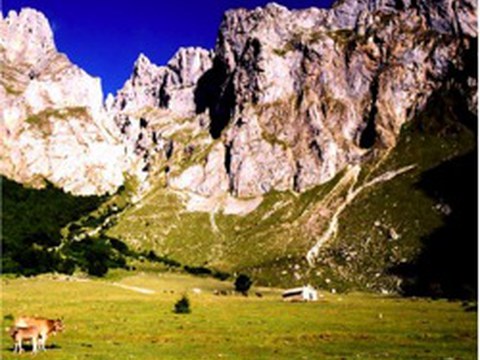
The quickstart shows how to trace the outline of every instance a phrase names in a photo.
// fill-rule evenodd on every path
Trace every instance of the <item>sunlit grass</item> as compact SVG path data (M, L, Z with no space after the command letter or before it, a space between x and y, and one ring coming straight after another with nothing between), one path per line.
M454 302L392 298L361 294L335 295L327 294L317 303L285 303L281 301L281 291L273 289L254 289L248 298L239 295L213 296L213 290L232 290L232 283L176 274L139 274L126 276L121 271L111 278L122 284L155 290L154 294L148 295L115 286L111 280L64 281L45 276L37 278L3 279L3 318L23 314L40 315L54 318L63 317L66 327L65 332L51 338L48 343L54 346L45 353L39 354L36 359L259 359L439 359L476 359L476 313L465 312L460 303ZM190 297L192 313L187 315L175 315L172 310L175 302L185 293ZM12 342L3 331L2 359L20 358L11 352ZM12 323L8 320L4 320L3 329ZM257 290L263 294L261 298L254 295ZM198 294L193 292L194 287L202 291Z

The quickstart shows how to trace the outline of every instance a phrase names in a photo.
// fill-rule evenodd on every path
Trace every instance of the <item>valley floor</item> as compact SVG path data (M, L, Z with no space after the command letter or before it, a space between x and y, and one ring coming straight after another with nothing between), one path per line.
M76 279L50 275L33 278L2 278L2 359L30 358L30 354L16 355L12 353L13 344L4 329L12 324L12 317L19 315L38 315L53 318L62 317L66 327L64 332L49 339L47 352L36 355L36 359L284 359L477 359L477 312L467 312L460 302L448 302L444 300L407 299L366 294L323 294L317 303L285 303L281 301L281 289L254 288L248 298L230 293L232 284L211 279L172 274L153 274L116 272L106 280ZM173 305L185 292L191 300L191 314L179 315L172 313ZM228 295L213 295L214 289L227 291ZM255 292L260 292L262 297L255 296Z

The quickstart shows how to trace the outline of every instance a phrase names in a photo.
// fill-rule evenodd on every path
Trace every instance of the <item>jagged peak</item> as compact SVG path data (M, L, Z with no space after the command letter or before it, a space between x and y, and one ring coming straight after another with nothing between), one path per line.
M186 47L179 47L179 48L176 52L172 58L172 59L181 54L185 54L202 53L211 53L211 50L208 50L204 48L196 46L190 46Z
M43 13L33 8L28 7L24 7L26 8L23 8L18 12L14 10L9 10L9 11L5 20L9 21L19 18L28 19L32 20L33 19L38 19L48 24L48 20L47 19Z
M42 12L32 8L22 8L19 13L13 10L9 11L6 18L2 19L7 27L14 27L16 32L21 32L30 38L33 37L41 37L47 39L53 47L53 33L49 21Z
M184 61L196 58L205 59L212 58L214 53L210 50L205 49L201 47L180 47L177 51L168 62L167 66L174 68L181 66Z
M145 65L151 65L152 63L148 57L143 53L140 53L135 62L134 63L134 67L137 67Z
M151 62L151 61L144 53L140 53L133 65L133 78L140 78L146 76L150 77L158 73L163 67L155 64Z
M9 61L14 61L19 57L29 57L29 61L35 63L38 59L43 57L47 53L56 49L54 42L52 29L48 20L43 13L32 8L22 8L19 13L13 10L9 11L7 17L0 19L0 42L6 48L8 52L7 56ZM19 42L22 44L28 44L29 53L25 54L18 51L25 46L19 46ZM13 46L14 42L17 45Z
M178 77L178 82L183 85L190 86L197 82L201 75L212 66L213 52L200 47L181 47L168 62L167 67L175 73Z
M244 7L235 8L225 11L224 16L229 16L251 12L268 12L272 13L285 12L289 12L290 10L286 7L275 2L270 2L263 6L258 6L252 9L248 9Z
M272 12L282 12L290 10L286 7L275 2L270 2L265 6L265 10Z
M157 68L158 66L151 62L151 61L144 53L140 53L136 60L135 61L133 66L133 70L135 74L139 74L152 69L153 68Z
M205 59L212 59L214 54L212 50L208 50L201 47L180 47L169 60L166 65L157 65L152 62L144 53L140 53L134 63L133 68L135 73L141 73L147 69L159 69L167 67L175 70L176 69L183 66L185 61L190 61L191 59L198 58L202 60Z

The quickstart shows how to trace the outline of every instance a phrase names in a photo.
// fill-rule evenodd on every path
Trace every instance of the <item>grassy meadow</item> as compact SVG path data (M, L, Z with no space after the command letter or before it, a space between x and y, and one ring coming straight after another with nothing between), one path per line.
M103 280L69 278L46 275L30 278L2 278L2 334L1 359L32 358L30 353L18 355L12 353L13 343L4 329L12 324L11 317L19 315L37 315L64 319L66 331L49 339L47 352L36 355L36 359L298 359L476 359L477 321L475 312L466 311L462 303L443 300L411 299L360 293L340 294L322 293L323 297L316 303L282 303L280 289L252 288L249 297L231 294L232 286L230 282L222 282L212 279L169 273L133 273L116 270ZM191 314L173 314L173 306L183 294L187 294L191 302ZM214 295L213 290L227 290L229 295ZM149 293L138 292L139 288L154 291ZM262 297L255 296L255 292L260 292Z

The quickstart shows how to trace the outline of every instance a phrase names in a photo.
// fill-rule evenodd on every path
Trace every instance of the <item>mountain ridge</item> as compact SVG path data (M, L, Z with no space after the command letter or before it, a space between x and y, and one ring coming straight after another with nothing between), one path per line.
M414 188L426 172L476 148L477 85L476 6L472 1L338 1L331 9L291 10L273 3L262 8L230 10L224 15L214 51L196 48L181 48L164 67L153 64L141 53L125 86L103 103L99 83L71 64L65 56L56 54L46 18L31 9L0 20L1 102L3 106L1 175L37 189L50 183L76 195L112 195L113 200L128 187L127 206L94 223L105 221L98 231L76 221L72 222L89 234L100 233L120 239L139 251L147 249L185 264L210 267L227 272L247 271L266 284L288 284L306 280L318 285L391 291L399 291L405 282L391 268L414 261L422 251L422 237L445 221L434 206L444 206L442 198L434 200ZM395 208L408 201L409 190L425 213L396 213ZM48 67L35 68L37 63L21 57L22 50L47 59ZM384 208L377 194L389 189L398 199ZM371 213L359 214L358 203L372 208ZM420 218L426 222L425 231L415 224ZM416 218L406 226L400 217ZM47 41L24 41L36 36ZM443 115L436 112L435 106L445 111Z
M157 67L141 54L135 63L132 76L118 92L114 99L107 99L105 105L98 103L102 97L98 84L87 85L92 96L86 98L76 87L77 99L71 99L76 108L86 105L94 117L113 134L113 142L120 143L130 160L110 159L118 168L148 184L149 168L165 168L166 182L195 193L209 196L226 191L238 197L260 196L272 189L302 191L329 180L345 166L361 160L371 147L393 147L401 125L425 104L428 95L446 79L448 65L462 67L460 58L463 46L453 38L428 38L430 29L446 36L466 34L476 36L472 31L471 2L463 1L453 14L445 4L362 1L356 2L340 1L329 10L320 9L292 10L270 2L265 8L228 10L220 27L215 54L199 48L181 48L165 67ZM27 11L15 25L13 11L4 21L6 60L13 60L8 41L13 26L19 26L25 32L26 23L36 23L41 40L28 42L40 45L34 54L55 53L52 34L46 19L31 20L37 16L34 11ZM177 146L204 157L209 167L222 175L211 184L197 180L205 170L186 169L176 166L187 157L178 153L178 160L171 165L167 155L175 155ZM44 108L69 107L69 102L55 104L57 97L38 88L36 79L32 79L25 96L30 111L15 117L24 119L29 113L39 114ZM199 143L175 144L172 138L176 131L176 120L187 120L183 127L203 140ZM202 154L220 135L224 134L210 160ZM149 118L164 123L157 131L146 116L151 110L158 112ZM400 48L386 45L395 41L398 31L405 37ZM31 99L50 95L52 102L34 104ZM7 106L4 117L19 111L19 107ZM401 88L391 83L393 78L402 78L404 83ZM473 109L476 99L474 90L467 95ZM232 122L242 125L230 129L220 130ZM275 121L278 116L289 119L285 125ZM420 31L426 34L423 43L418 41ZM121 177L117 172L114 183L119 186ZM221 167L218 157L223 157L226 166ZM51 175L49 181L59 183ZM472 76L468 81L475 86Z

